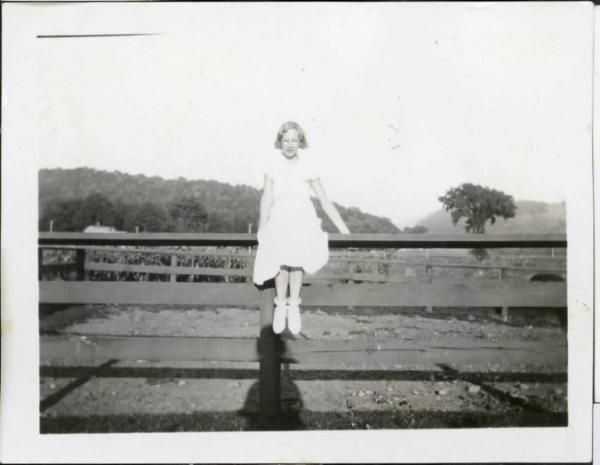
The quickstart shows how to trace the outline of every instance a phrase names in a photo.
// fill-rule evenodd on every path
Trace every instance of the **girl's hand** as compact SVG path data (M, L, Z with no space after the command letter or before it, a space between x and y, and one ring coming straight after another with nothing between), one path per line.
M344 225L340 230L340 233L345 234L351 234L350 230Z

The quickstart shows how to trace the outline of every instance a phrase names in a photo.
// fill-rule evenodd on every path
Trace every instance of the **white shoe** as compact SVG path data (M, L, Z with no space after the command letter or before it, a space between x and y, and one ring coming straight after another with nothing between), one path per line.
M295 335L299 334L301 330L301 324L300 307L301 299L296 300L288 299L287 314L287 321L288 327L291 333Z
M286 317L287 309L286 300L284 299L279 300L277 297L274 301L275 305L272 327L275 334L280 334L284 331L286 323Z

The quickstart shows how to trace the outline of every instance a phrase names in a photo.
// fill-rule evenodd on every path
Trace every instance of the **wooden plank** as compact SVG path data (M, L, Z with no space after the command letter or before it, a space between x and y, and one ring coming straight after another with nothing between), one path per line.
M378 341L358 340L338 341L316 340L285 340L285 351L282 361L286 363L293 363L328 366L337 366L344 365L360 367L364 369L412 364L466 364L511 363L549 364L567 367L567 343L511 342L502 344L491 342L475 342L437 341L428 343L413 341Z
M69 263L63 263L45 264L40 268L42 272L46 273L47 272L61 272L76 271L79 265L74 262Z
M338 273L334 272L318 272L314 274L306 274L303 282L317 282L320 280L352 280L373 281L378 282L382 279L385 279L385 275L379 275L375 276L371 273L341 272Z
M431 263L427 265L437 268L454 268L477 269L490 269L499 270L501 269L517 271L539 271L561 273L565 273L567 268L557 268L535 267L504 266L500 265L489 265L467 264L445 264Z
M249 269L235 268L232 269L205 267L186 267L180 266L158 265L119 264L115 263L86 262L86 271L128 272L156 274L168 274L191 275L216 276L251 276L253 272Z
M106 245L110 246L121 245L148 246L245 246L257 245L256 235L240 233L101 233L39 232L38 245Z
M460 363L548 363L567 366L567 346L564 340L553 342L525 341L500 343L488 341L473 341L439 340L434 342L379 340L294 340L286 339L283 343L282 362L287 363L332 366L346 365L368 370L407 364ZM81 335L41 335L40 340L40 359L43 364L53 360L75 361L84 360L100 361L108 359L162 361L219 361L256 362L261 360L256 338L216 338L86 335L84 340ZM269 376L270 382L278 378Z
M102 246L104 247L96 247L83 245L77 246L51 245L46 245L42 248L49 250L63 250L74 251L84 249L90 251L105 252L125 254L143 254L172 255L194 257L210 256L225 257L235 257L244 258L255 257L255 253L227 250L180 250L172 248L165 249L163 248L136 248L124 246L118 247Z
M521 270L534 271L538 270L558 272L562 272L566 271L566 267L554 268L550 268L542 266L536 267L514 266L500 264L476 263L440 263L432 261L410 261L406 259L391 259L373 257L355 258L351 256L337 257L331 256L328 263L369 263L386 264L390 265L394 264L410 266L428 266L444 268L464 268L487 269L497 269L502 268L510 270Z
M43 281L39 283L41 303L117 304L170 304L246 306L258 307L258 291L255 286L245 283L180 283L158 282L95 282Z
M510 234L494 235L480 234L460 235L426 234L406 234L402 233L386 234L329 234L329 247L376 248L514 248L524 247L528 248L567 247L566 234ZM156 246L165 245L212 246L240 246L247 247L257 245L256 234L234 233L229 234L221 233L97 233L40 232L38 240L39 245L136 245L151 245Z
M87 271L132 272L158 274L203 275L226 276L252 276L250 268L240 268L192 267L160 265L130 264L119 264L87 261L85 266ZM483 269L525 271L531 272L535 271L557 273L562 274L566 272L566 268L522 267L508 267L465 264L438 264L432 263L416 264L406 264L412 266L424 265L428 268L450 268ZM394 278L386 278L387 275L362 272L358 273L342 273L320 272L309 276L313 279L337 279L356 280L374 282L397 282ZM44 265L44 271L50 270L52 265ZM68 264L74 266L76 264Z
M489 281L478 283L473 282L453 283L436 282L430 283L419 282L384 284L346 284L312 285L303 290L302 296L304 305L311 306L362 306L401 307L405 306L464 307L541 307L565 308L567 304L566 295L566 283L524 283L518 285L512 282Z
M379 307L412 307L416 306L457 307L538 307L566 308L566 283L525 283L517 285L507 281L490 281L479 283L426 283L422 282L375 284L312 284L303 288L302 297L304 306ZM40 303L71 303L90 304L95 303L120 304L173 304L251 306L258 306L258 289L250 283L175 283L159 282L93 282L41 281L40 286Z
M408 278L402 274L396 273L387 274L373 273L360 272L352 273L350 279L353 281L357 281L379 283L414 283L419 279L412 278Z
M101 360L108 359L131 360L166 361L221 361L254 362L259 360L257 349L257 338L202 338L180 337L138 336L103 336L88 335L84 336L76 335L41 335L40 340L40 357L41 361L54 360Z
M206 276L252 276L252 270L248 268L188 267L180 266L129 264L123 264L87 261L85 265L85 271L126 272L131 272L155 274L199 275ZM402 275L361 272L345 273L321 272L307 276L306 281L311 282L322 280L345 280L369 282L403 282L407 279ZM471 268L475 269L486 268L500 270L499 266L484 267L473 265L447 265L427 264L427 270L433 267L448 268ZM565 269L502 267L507 270L551 272L561 274L566 273ZM50 271L52 265L44 265L44 271ZM72 268L76 264L70 264Z
M556 339L543 341L535 340L522 340L490 341L479 339L466 341L461 338L440 337L430 341L416 340L388 339L367 339L363 338L343 339L285 339L286 355L309 353L336 352L353 352L362 351L371 352L401 350L419 351L436 350L473 350L490 349L507 352L514 351L539 351L549 349L555 349L562 350L567 348L566 334Z
M201 246L192 250L182 250L167 246L156 247L150 246L120 246L116 247L106 246L64 245L45 245L39 247L48 250L54 250L75 251L81 249L92 251L131 253L170 255L174 254L184 256L233 256L245 258L255 258L255 251L245 252L223 248L214 250L214 246L209 250L204 250ZM424 265L428 262L411 262L408 258L420 258L426 255L410 255L400 258L373 256L373 251L355 250L341 250L331 249L330 254L330 261L343 262L358 262L373 263L371 262L418 264ZM559 263L564 265L566 261L566 256L556 257L541 255L505 255L499 257L504 261L528 261L533 260ZM431 258L454 259L466 257L459 255L435 254L435 250L431 250ZM386 253L382 249L379 253Z
M87 271L133 272L159 274L203 275L226 276L252 276L252 271L248 268L187 267L180 266L133 264L118 264L88 261L85 266ZM397 282L397 279L386 274L361 272L347 273L320 272L307 276L313 280L323 279L356 280L371 282ZM562 274L566 272L566 268L520 267L509 267L462 264L423 264L428 268L453 268L476 269L511 270L531 272L535 271L557 273ZM48 267L53 265L44 265L44 271ZM410 264L414 266L418 264Z

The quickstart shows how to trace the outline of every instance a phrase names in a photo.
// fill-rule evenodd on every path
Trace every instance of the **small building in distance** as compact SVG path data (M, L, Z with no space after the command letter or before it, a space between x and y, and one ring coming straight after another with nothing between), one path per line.
M116 230L114 227L110 226L105 226L97 224L95 225L90 225L85 228L83 232L86 233L125 233L125 231Z

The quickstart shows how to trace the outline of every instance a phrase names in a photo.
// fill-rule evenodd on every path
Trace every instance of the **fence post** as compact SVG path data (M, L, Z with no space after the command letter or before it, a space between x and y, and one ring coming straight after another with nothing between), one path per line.
M43 250L42 248L38 248L38 280L40 280L41 281L43 277Z
M499 270L498 280L503 280L505 276L505 272L506 270L502 267L500 267Z
M244 257L243 259L244 263L244 267L247 273L246 280L247 283L252 283L252 275L251 273L253 269L254 265L254 259L253 255L248 257Z
M379 271L379 263L377 262L373 262L372 267L370 271L370 273L372 276L373 281L376 282L380 281L379 276L380 278Z
M86 250L84 249L76 249L76 280L85 280L85 270Z
M171 257L170 264L171 267L176 267L177 265L177 257L176 255L172 255ZM176 282L176 276L177 276L173 270L172 271L170 275L170 282L172 283Z
M226 261L225 268L226 270L230 270L232 267L232 258L230 257L226 257ZM224 282L227 283L229 282L229 277L226 273L224 277Z
M272 415L279 413L281 405L281 343L280 336L275 334L272 329L272 323L274 307L273 299L274 295L273 289L265 289L261 291L260 308L260 325L259 352L260 361L259 376L259 402L261 414Z
M433 279L433 274L432 263L428 262L425 267L425 272L429 283L432 283ZM427 304L425 308L427 314L428 313L429 314L433 313L433 306L429 304ZM427 258L429 258L429 249L426 249L427 253Z

